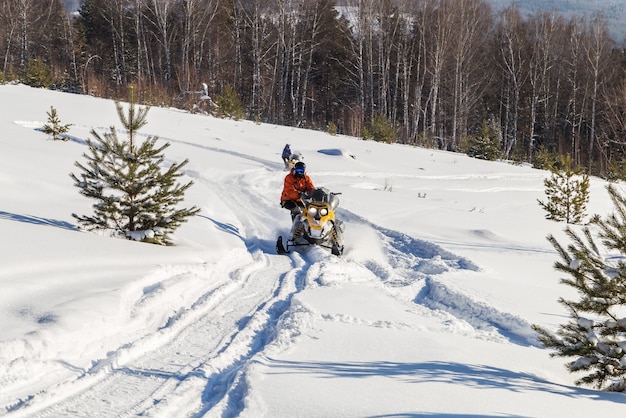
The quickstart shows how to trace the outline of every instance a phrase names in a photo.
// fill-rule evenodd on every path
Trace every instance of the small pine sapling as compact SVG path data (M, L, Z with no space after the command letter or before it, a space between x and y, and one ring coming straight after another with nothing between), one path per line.
M378 113L374 113L370 122L363 128L363 139L368 140L373 140L379 142L391 143L395 142L396 134L394 126L388 118Z
M245 116L244 107L235 90L232 86L226 85L222 93L216 96L216 106L219 117L237 120L241 119Z
M47 112L48 120L46 124L42 127L41 131L49 135L51 135L53 140L62 140L67 141L69 137L62 135L69 131L69 129L73 124L62 124L58 116L56 108L55 109L52 105L49 112Z
M502 153L500 149L501 139L501 132L497 124L492 121L490 122L483 120L479 134L469 138L467 154L471 157L485 160L494 161L501 157Z
M569 312L570 321L560 325L556 333L535 324L531 327L537 332L539 341L546 347L555 350L549 355L572 359L565 365L571 373L584 374L575 383L592 385L600 389L622 392L626 390L626 199L617 192L616 188L610 185L608 190L616 211L606 218L594 217L593 221L599 228L599 235L605 248L610 251L618 251L619 255L604 256L595 241L589 228L583 230L584 237L581 237L568 226L565 231L572 242L564 248L551 234L548 239L562 259L554 264L554 268L570 276L560 282L576 290L579 300L567 300L561 297L559 301Z
M547 197L547 202L537 200L541 207L547 212L546 217L548 219L558 221L564 221L569 224L580 224L586 214L586 206L589 200L589 176L581 167L573 167L572 157L568 156L559 158L559 163L554 165L551 169L552 175L544 180L545 190Z
M131 91L130 107L126 115L120 103L115 102L119 118L128 133L128 140L120 140L114 127L102 136L92 129L96 141L87 140L90 154L82 154L87 160L86 164L74 163L83 173L78 175L70 174L81 194L97 201L94 205L95 214L82 216L71 214L80 222L83 227L89 230L112 231L129 239L163 245L170 245L169 235L191 216L199 212L198 207L180 208L177 206L183 199L184 192L194 183L181 184L176 181L184 174L180 170L189 160L163 167L165 158L162 152L171 144L156 145L157 137L151 136L142 141L137 141L136 132L147 123L147 107L137 109L133 100Z

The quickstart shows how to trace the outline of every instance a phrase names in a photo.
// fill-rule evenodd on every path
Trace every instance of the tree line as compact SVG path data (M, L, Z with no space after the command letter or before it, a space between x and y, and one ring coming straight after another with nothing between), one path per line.
M624 49L610 37L605 19L601 15L565 17L553 9L524 17L514 4L496 16L486 0L84 0L77 15L66 12L60 0L4 0L0 6L1 78L117 99L124 98L128 85L136 85L139 102L150 105L167 105L190 109L197 100L202 83L208 84L210 96L233 90L250 120L323 130L393 142L465 152L487 123L496 134L500 157L535 163L550 155L571 155L574 163L607 178L624 178L625 121ZM371 132L389 132L382 139Z

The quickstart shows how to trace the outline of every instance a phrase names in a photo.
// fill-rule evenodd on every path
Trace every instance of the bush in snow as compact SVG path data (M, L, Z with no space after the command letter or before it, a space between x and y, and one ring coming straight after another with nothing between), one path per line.
M47 134L52 136L53 140L59 140L61 139L67 141L68 138L63 136L70 128L71 124L62 124L58 116L57 111L52 105L50 112L47 112L48 120L46 124L42 127L41 131Z
M607 161L606 174L602 177L609 181L613 181L626 180L626 158L622 157L616 157L618 158L613 158Z
M44 62L41 58L30 58L23 67L20 76L20 81L24 84L34 87L42 87L47 88L51 86L55 81L50 68Z
M483 120L480 131L478 135L470 137L468 141L468 148L466 152L470 157L492 161L494 161L501 157L502 153L500 149L501 137L501 132L498 126L494 121L488 122Z
M327 133L328 133L333 136L336 136L338 132L338 128L336 124L332 121L329 121L327 125Z
M176 205L182 201L184 193L193 183L192 181L182 185L175 181L182 176L180 169L187 164L188 160L178 164L172 163L167 169L161 170L164 159L162 151L171 144L167 143L159 147L156 146L157 137L148 137L141 143L137 143L136 132L147 123L146 117L149 108L136 108L131 92L131 101L127 116L121 104L116 102L117 111L121 122L128 132L128 141L120 140L114 127L102 136L92 130L95 141L87 140L90 154L83 154L88 164L74 163L83 173L79 175L70 174L81 194L98 202L94 204L95 213L91 216L72 215L88 230L114 230L130 239L164 245L170 245L168 234L172 232L189 217L199 212L198 208L179 209Z
M551 168L551 177L545 179L544 184L546 188L547 202L538 200L540 206L547 211L546 218L557 221L564 221L569 224L576 224L581 223L585 215L587 205L589 198L589 176L582 168L578 167L574 168L571 157L568 155L565 157L559 156L559 162Z
M532 167L537 169L546 170L552 170L556 166L561 164L560 158L558 152L549 149L545 146L541 145L535 152L533 156L532 163Z
M617 212L604 219L595 216L593 222L599 226L599 236L607 250L617 250L621 256L610 260L602 256L588 227L583 230L584 240L568 227L565 231L572 242L564 249L551 234L548 239L560 255L561 261L555 263L555 268L568 274L570 278L562 279L562 283L575 289L580 297L578 301L559 299L560 303L568 309L570 316L569 322L560 326L555 334L536 325L532 325L544 346L556 350L550 355L574 359L565 365L573 373L586 373L575 383L592 385L612 391L626 391L626 200L613 186L609 186L608 190Z
M391 143L395 142L396 132L395 134L395 129L391 121L383 115L374 112L370 121L363 129L363 139L368 140L372 140L380 142Z
M218 107L218 115L223 118L230 118L235 120L239 120L245 116L243 105L240 100L235 90L230 85L226 85L222 93L216 96L216 103Z

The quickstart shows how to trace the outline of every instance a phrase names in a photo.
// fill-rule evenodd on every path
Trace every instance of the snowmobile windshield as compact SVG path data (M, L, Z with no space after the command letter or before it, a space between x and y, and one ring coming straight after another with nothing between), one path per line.
M323 204L327 204L329 200L329 195L327 190L323 188L319 188L314 190L311 196L311 201L318 205Z
M335 194L330 192L327 188L321 187L314 190L308 194L303 194L302 199L308 206L309 204L321 207L324 206L329 207L330 210L335 210L339 204L339 199Z

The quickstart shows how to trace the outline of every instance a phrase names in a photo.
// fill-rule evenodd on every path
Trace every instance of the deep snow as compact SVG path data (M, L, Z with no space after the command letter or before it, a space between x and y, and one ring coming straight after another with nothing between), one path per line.
M72 213L89 214L93 203L79 194L69 175L82 158L92 128L102 133L113 125L121 132L113 101L13 85L0 86L0 229L2 233L0 280L0 415L50 417L152 416L157 417L374 417L437 416L578 417L622 415L626 397L575 386L561 359L555 359L536 342L531 323L554 329L568 318L557 298L574 296L551 265L559 258L545 238L549 232L565 241L564 225L546 220L536 199L544 199L543 180L547 172L503 162L487 162L452 153L401 145L388 145L312 131L190 114L179 110L151 108L142 135L155 135L172 145L164 152L168 161L189 159L184 178L196 182L185 195L185 205L203 209L173 234L175 246L163 248L79 231ZM280 153L285 143L302 152L314 184L342 193L338 214L346 224L344 257L338 258L317 247L283 256L275 254L275 239L289 230L289 213L278 206L284 172ZM67 142L53 141L40 130L52 105L63 123L72 123ZM592 179L589 213L607 214L612 208L603 181Z

